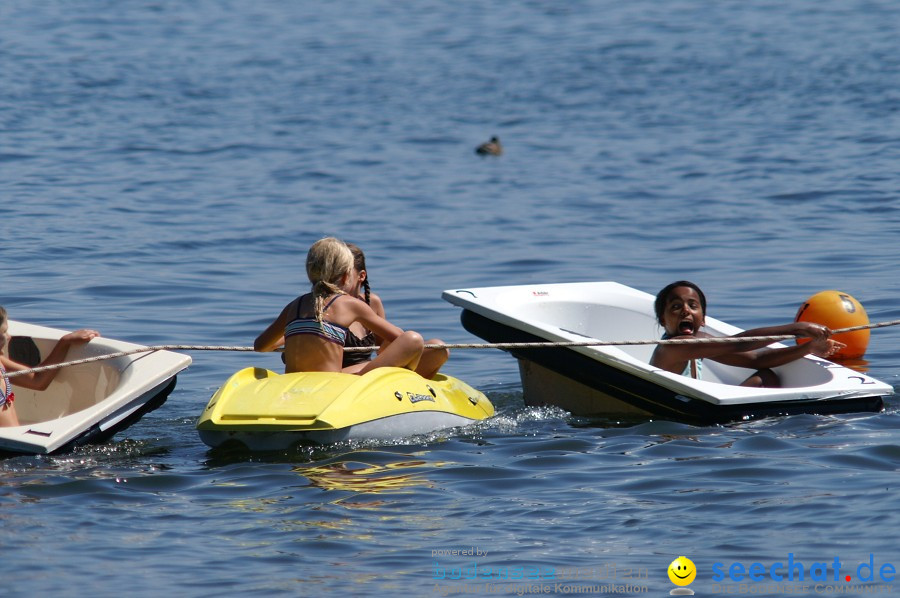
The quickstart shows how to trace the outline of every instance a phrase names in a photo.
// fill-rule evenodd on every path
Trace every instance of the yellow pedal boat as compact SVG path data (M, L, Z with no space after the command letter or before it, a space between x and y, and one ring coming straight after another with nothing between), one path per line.
M426 379L407 369L390 367L378 368L363 375L325 372L307 372L279 374L266 369L249 367L235 373L215 392L197 422L197 428L202 441L212 447L233 443L254 450L283 450L299 443L325 444L352 439L389 439L427 433L441 429L467 425L494 415L494 407L484 394L458 379L440 373L432 379Z

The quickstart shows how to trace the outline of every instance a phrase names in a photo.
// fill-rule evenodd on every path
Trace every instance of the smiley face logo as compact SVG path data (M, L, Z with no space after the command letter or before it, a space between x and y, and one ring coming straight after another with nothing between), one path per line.
M697 571L693 562L684 556L680 556L672 561L668 568L668 575L672 583L678 586L686 586L692 583L696 576Z

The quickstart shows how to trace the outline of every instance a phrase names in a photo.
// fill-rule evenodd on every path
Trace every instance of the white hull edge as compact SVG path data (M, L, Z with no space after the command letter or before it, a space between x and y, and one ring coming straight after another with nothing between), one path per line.
M248 449L254 451L265 451L286 450L299 443L308 443L324 445L349 440L389 440L414 436L434 432L439 430L470 425L477 420L442 412L411 412L362 423L339 429L282 431L270 430L249 431L231 430L198 430L201 440L209 446L214 448L232 442L243 444Z

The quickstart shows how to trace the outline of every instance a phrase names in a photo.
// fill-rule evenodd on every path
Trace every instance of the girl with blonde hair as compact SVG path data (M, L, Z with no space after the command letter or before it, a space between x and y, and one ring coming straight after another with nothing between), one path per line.
M285 373L308 371L324 371L363 374L375 368L391 366L415 370L423 353L424 343L422 336L413 331L404 331L377 314L368 304L354 296L359 286L358 276L354 274L352 253L345 243L333 237L327 237L316 242L309 249L306 262L307 275L312 285L311 292L298 297L286 305L279 315L256 339L253 347L258 351L272 351L284 340ZM342 368L343 348L349 329L357 321L382 339L382 349L377 357L362 367Z

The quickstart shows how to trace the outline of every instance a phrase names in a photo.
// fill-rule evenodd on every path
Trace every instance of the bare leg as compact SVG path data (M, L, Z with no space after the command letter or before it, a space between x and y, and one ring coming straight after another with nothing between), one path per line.
M16 426L20 425L14 405L8 403L2 408L0 408L0 427L11 426Z
M781 386L779 377L771 369L763 369L756 372L742 383L741 386L758 387L777 388Z
M424 341L419 333L412 331L405 331L393 341L378 355L357 372L363 374L378 367L403 367L414 371L418 366L423 354Z
M424 350L423 354L418 366L414 370L424 378L429 379L434 377L442 366L449 358L450 353L449 349L441 348L429 348ZM424 344L444 344L443 340L437 339L428 339Z

